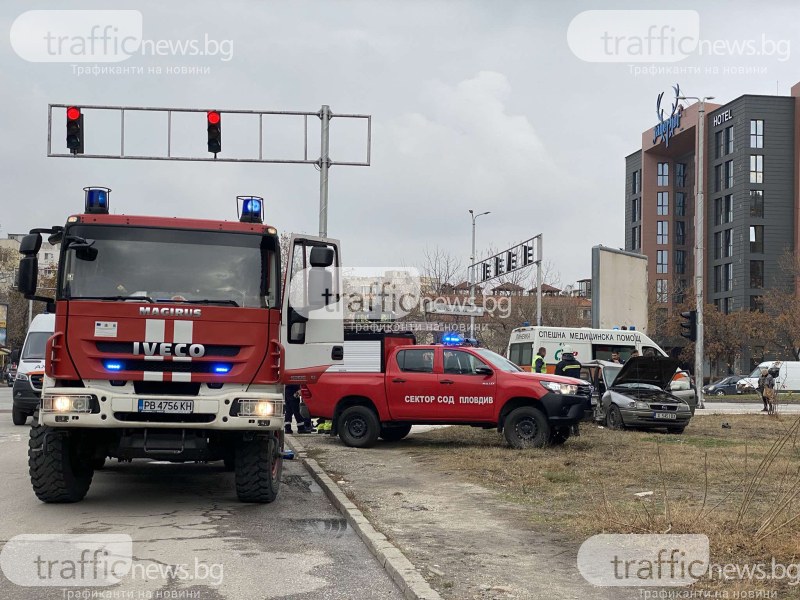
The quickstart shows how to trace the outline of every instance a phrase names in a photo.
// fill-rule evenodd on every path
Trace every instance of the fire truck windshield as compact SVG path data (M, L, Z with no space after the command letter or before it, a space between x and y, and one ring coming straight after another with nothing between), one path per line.
M215 304L258 308L278 306L277 242L274 237L248 233L80 224L69 227L64 236L66 248L59 275L59 299L105 299L178 303ZM74 248L69 245L69 238L83 238ZM91 244L92 252L86 252L86 242Z

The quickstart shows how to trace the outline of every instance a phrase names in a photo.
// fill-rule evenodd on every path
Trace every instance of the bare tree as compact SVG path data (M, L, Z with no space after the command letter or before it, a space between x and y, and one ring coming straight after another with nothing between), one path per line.
M438 246L426 247L423 254L423 260L420 272L422 279L422 287L425 292L437 295L452 293L454 286L465 279L465 271L459 258Z

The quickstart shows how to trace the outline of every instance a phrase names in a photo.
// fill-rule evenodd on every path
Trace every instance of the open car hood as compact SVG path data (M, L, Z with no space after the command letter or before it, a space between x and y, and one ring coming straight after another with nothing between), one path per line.
M629 383L642 383L655 385L662 389L666 389L678 369L679 361L671 358L658 356L659 357L632 357L623 366L613 383L612 387Z

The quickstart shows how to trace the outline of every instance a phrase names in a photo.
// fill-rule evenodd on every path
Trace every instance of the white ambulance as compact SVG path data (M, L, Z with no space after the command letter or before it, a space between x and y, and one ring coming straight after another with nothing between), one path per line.
M635 349L643 356L668 356L658 345L643 333L633 330L550 327L529 326L514 329L511 334L507 351L507 358L525 370L531 370L532 362L539 348L544 347L546 351L545 361L549 372L553 372L556 364L560 361L563 347L567 345L571 347L578 362L586 362L592 360L611 360L612 353L618 353L622 362L626 361Z

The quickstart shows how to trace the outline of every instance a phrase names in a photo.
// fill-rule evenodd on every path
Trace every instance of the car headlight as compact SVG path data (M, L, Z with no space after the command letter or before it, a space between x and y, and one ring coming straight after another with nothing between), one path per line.
M651 407L645 402L639 401L635 401L635 408L643 410L647 410Z
M243 417L260 417L262 418L276 416L282 416L283 412L282 407L284 403L260 399L238 399L238 416Z
M555 393L574 395L577 391L577 385L572 384L568 384L551 381L540 381L540 384L547 389Z
M83 394L84 395L45 394L42 400L42 410L46 412L60 412L58 413L72 412L89 413L92 409L92 396Z
M18 373L16 376L16 380L21 381L28 381L29 378L28 378L27 374L22 373Z

